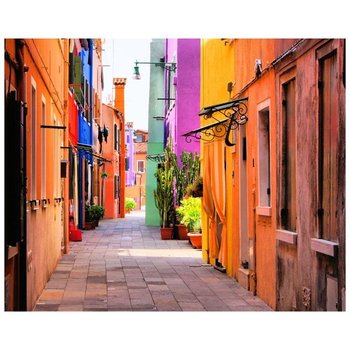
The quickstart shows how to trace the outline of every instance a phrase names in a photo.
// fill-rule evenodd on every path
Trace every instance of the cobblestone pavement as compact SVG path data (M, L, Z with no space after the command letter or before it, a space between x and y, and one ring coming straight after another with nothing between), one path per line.
M91 231L83 231L83 240L79 242L71 242L69 254L62 256L36 305L34 311L272 311L263 301L239 285L234 279L204 263L201 258L201 251L192 248L188 241L172 240L160 240L159 227L145 227L143 212L133 212L122 219L101 221L99 227Z

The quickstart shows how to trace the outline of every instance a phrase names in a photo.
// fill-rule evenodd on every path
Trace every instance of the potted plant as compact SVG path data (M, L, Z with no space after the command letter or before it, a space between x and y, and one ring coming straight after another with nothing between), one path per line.
M176 214L176 221L177 235L180 240L189 240L188 234L187 227L186 225L182 223L183 217L182 207L178 206L175 208Z
M164 152L164 159L158 166L155 176L157 180L157 186L155 191L154 189L154 194L155 204L159 212L160 217L161 233L161 239L172 239L172 229L174 214L174 168L172 154L168 146L167 146Z
M103 217L104 213L104 208L101 206L94 204L90 205L86 205L85 218L85 229L94 229L98 224L99 220Z
M181 223L187 226L188 234L187 234L190 240L193 247L197 248L201 248L202 244L201 223L201 202L200 198L190 196L181 200L181 204L176 210L181 219Z
M84 229L86 230L90 230L95 228L95 221L93 219L91 211L91 206L90 204L86 204L85 209L85 218Z
M125 208L127 213L130 213L130 211L136 208L136 203L134 199L129 197L126 197L125 202Z
M186 194L188 186L193 183L195 179L199 176L200 172L200 160L199 156L196 152L192 153L192 152L183 151L180 156L180 160L178 161L175 154L174 157L174 166L175 186L176 190L175 197L175 205L178 207ZM187 235L187 227L183 224L181 224L181 214L177 211L175 227L176 225L177 236L180 240L184 240L189 239Z

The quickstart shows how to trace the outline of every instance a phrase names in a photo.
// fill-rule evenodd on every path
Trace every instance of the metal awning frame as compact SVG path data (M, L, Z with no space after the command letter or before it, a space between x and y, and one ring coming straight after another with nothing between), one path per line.
M209 142L214 140L216 138L221 138L225 136L225 144L228 146L235 146L235 140L231 136L231 131L237 129L240 125L244 125L248 121L246 100L247 102L248 97L238 99L218 104L205 107L199 112L199 116L203 116L204 119L214 119L216 122L191 131L182 135L182 136L186 137L186 142L192 142L192 138ZM226 118L222 120L214 115L218 112Z

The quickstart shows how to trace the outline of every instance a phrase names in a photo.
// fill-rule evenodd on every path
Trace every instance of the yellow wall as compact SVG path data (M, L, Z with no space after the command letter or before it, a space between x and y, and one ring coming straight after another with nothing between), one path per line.
M227 84L234 81L234 65L233 46L224 40L218 39L202 39L201 52L201 89L200 104L201 108L210 105L225 102L230 100L230 95L227 89ZM232 276L233 274L233 254L234 250L233 231L233 218L232 183L232 177L228 174L232 174L232 149L226 146L226 185L227 189L226 193L227 231L228 260L227 273ZM202 228L203 234L202 241L203 259L207 261L208 257L207 251L208 247L208 219L203 209L203 219ZM203 152L203 142L201 142L201 168L204 169L205 156ZM205 120L201 116L201 126L213 123L216 120L210 119Z

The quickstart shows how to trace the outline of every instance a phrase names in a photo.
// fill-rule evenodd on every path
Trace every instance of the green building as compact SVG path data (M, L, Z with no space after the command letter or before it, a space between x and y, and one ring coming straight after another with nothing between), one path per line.
M160 226L160 217L154 201L154 191L156 188L156 179L154 175L157 167L157 155L163 154L164 148L164 121L162 117L164 113L164 101L161 99L164 94L164 68L160 66L151 64L150 69L150 78L149 101L148 124L148 133L147 160L146 167L147 171L146 182L146 205L145 222L147 226ZM150 62L159 62L165 55L165 39L152 39L150 46Z

